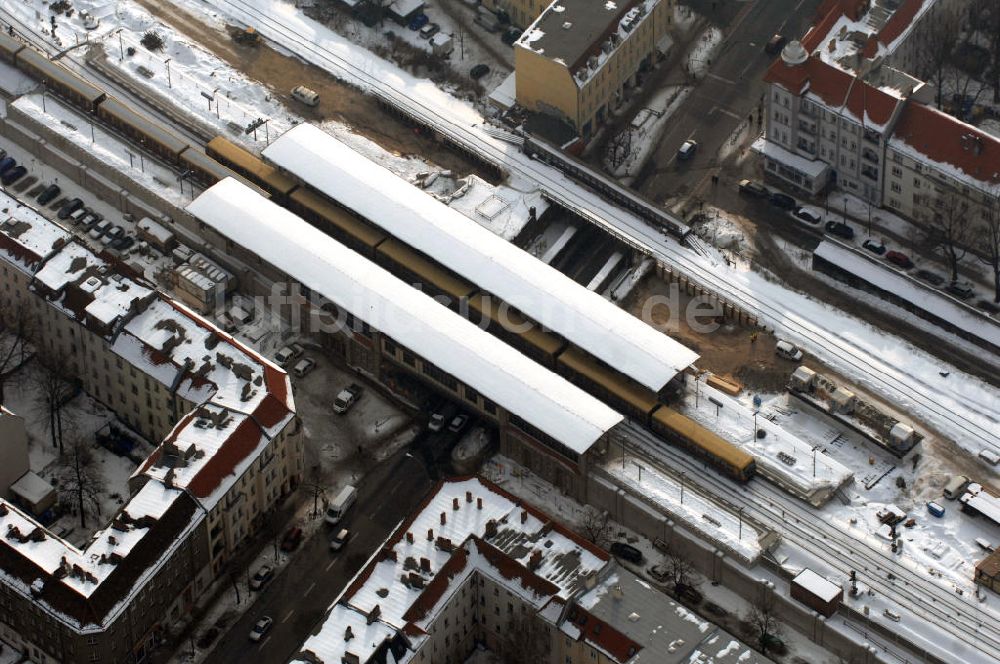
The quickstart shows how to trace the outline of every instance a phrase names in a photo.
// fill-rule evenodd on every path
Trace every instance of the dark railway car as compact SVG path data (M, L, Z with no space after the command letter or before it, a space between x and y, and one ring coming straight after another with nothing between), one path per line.
M234 178L257 193L266 198L271 198L270 193L262 189L213 159L194 147L190 147L181 154L180 165L189 172L193 180L197 181L205 187L209 187L228 177Z
M180 164L180 155L189 145L188 143L156 122L139 113L132 108L113 97L109 97L99 104L97 114L106 123L139 144L146 150L172 164Z
M650 414L659 404L656 393L614 370L575 346L571 346L559 355L557 369L560 374L600 399L613 408L646 425L649 421Z
M555 369L557 358L567 343L562 337L552 332L547 331L539 324L526 318L522 313L493 296L482 293L477 293L468 299L468 317L475 323L506 342L540 364L550 369Z
M282 173L277 169L267 164L256 156L222 136L217 136L208 143L205 151L207 155L269 193L272 199L281 204L286 204L290 195L299 185L294 179Z
M389 237L385 232L357 218L315 193L304 188L298 188L289 196L287 208L318 228L373 261L376 257L376 247Z
M8 63L14 63L16 54L20 51L25 48L23 43L5 33L0 32L0 59Z
M687 417L666 406L661 406L652 413L650 424L653 431L666 440L687 450L715 466L737 481L745 482L752 478L756 470L753 457Z
M447 306L458 311L459 303L466 299L476 291L477 287L454 274L393 237L390 237L378 245L376 261L398 277L432 296L443 296L448 298Z
M16 53L15 62L17 67L25 73L43 83L48 90L66 99L76 106L88 112L94 112L106 96L104 91L90 84L59 64L51 62L43 55L29 48L23 48Z

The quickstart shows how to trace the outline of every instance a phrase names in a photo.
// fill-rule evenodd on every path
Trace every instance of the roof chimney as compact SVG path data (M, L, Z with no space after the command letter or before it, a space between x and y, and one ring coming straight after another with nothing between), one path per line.
M427 541L432 541L434 540L433 529L429 528L427 532Z
M441 511L440 516L440 523L442 526L446 525L446 513Z
M532 551L531 555L528 562L528 566L529 570L534 571L540 567L542 559L542 552L536 549Z
M466 491L465 495L467 504L472 502L472 495L471 491Z
M477 505L477 509L482 510L483 504L482 499L481 497L477 497L476 501Z
M352 629L350 625L348 625L345 630L344 637L345 642L348 642L355 637L354 636Z
M420 557L420 569L425 572L430 572L431 570L430 564L430 560L425 557Z
M380 605L376 603L368 613L366 617L366 624L370 625L374 622L380 618L381 612Z
M460 505L458 497L453 497L453 502L452 504L453 510L458 510Z
M486 537L495 537L498 531L497 522L491 518L486 524L485 533Z
M521 512L520 519L521 524L525 524L527 520L528 516L528 514L526 510L522 510Z
M406 539L407 543L412 544L413 544L414 540L413 533L408 531L406 534Z
M613 597L617 600L621 600L624 595L622 588L620 584L616 584L612 589L612 593Z

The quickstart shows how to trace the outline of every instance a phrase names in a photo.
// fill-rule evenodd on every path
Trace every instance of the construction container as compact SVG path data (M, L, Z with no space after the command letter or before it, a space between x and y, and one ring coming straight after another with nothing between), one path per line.
M935 517L940 518L944 516L945 512L945 508L939 504L932 501L927 503L927 509L930 514Z

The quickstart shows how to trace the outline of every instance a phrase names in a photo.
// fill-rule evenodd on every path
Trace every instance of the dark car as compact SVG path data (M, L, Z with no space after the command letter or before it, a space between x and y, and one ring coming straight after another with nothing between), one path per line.
M408 25L409 30L417 31L424 27L429 21L429 18L426 14L420 13L413 18Z
M775 192L770 195L769 200L770 204L784 210L791 210L796 208L797 206L795 199L785 193Z
M299 545L303 537L303 532L301 527L293 527L286 532L281 542L280 547L282 551L290 552L295 550Z
M953 282L947 286L944 290L948 293L960 299L965 300L969 299L974 295L974 291L970 285L962 283Z
M897 251L888 251L885 255L885 259L894 265L903 269L908 269L912 267L913 263L909 257L901 252Z
M855 233L853 227L841 222L829 221L825 227L827 232L831 234L848 240L853 239Z
M17 164L16 160L10 156L0 159L0 176L16 166Z
M18 165L4 173L0 179L4 185L9 185L15 182L26 174L27 170L24 166Z
M64 220L68 218L71 214L83 206L83 201L79 198L73 198L65 203L60 209L57 215L58 218Z
M55 184L51 184L38 196L37 201L40 205L47 205L52 201L60 194L61 190L59 186Z
M135 244L135 240L130 236L126 235L118 238L112 242L110 247L120 252L124 252L131 248Z
M879 241L868 239L862 243L863 248L876 255L880 256L886 253L886 247Z
M768 197L770 193L766 187L758 183L748 179L743 179L738 184L739 192L758 198L764 198Z
M764 48L765 52L770 55L775 55L780 52L787 42L787 38L780 34L774 34L766 44Z
M937 274L924 269L920 269L915 274L916 277L934 286L939 286L943 284L945 280L944 278Z
M795 210L794 215L797 218L811 225L819 225L822 221L822 215L820 211L807 207L800 207Z
M522 34L522 30L512 27L506 30L502 36L501 39L503 43L512 46Z
M611 553L627 561L637 564L643 563L643 555L640 550L628 544L621 542L613 542L610 548Z
M488 66L484 64L476 64L470 71L470 78L477 80L487 75L490 70Z

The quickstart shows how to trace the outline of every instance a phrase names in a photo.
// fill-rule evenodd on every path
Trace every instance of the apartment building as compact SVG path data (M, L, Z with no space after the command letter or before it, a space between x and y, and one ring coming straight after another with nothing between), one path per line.
M11 503L0 501L0 527L6 535L0 542L0 638L27 654L32 662L140 662L161 639L170 625L191 610L197 598L225 567L227 560L281 497L293 489L302 476L301 435L287 374L177 302L166 297L122 267L94 254L60 227L3 194L6 219L0 222L0 309L7 317L29 314L39 323L38 351L63 361L67 376L147 438L163 441L129 480L129 499L83 550L49 532Z
M548 0L483 0L481 6L500 16L506 15L512 25L522 30L532 23L552 2Z
M527 110L548 114L566 122L584 139L589 139L624 100L627 89L635 86L640 73L649 70L668 42L665 38L672 22L672 3L668 0L636 0L621 3L578 0L556 0L537 17L515 43L516 102Z
M769 86L765 98L766 135L754 145L762 153L766 177L809 196L835 185L878 207L887 207L918 222L929 222L946 207L956 206L978 217L994 204L1000 188L999 139L932 108L934 93L932 87L891 65L911 66L915 55L912 36L950 3L945 0L904 1L893 11L884 5L861 2L826 2L819 21L801 41L791 41L764 76Z
M700 619L647 582L618 566L608 553L487 480L473 477L443 482L390 537L329 610L326 617L292 659L295 664L372 664L391 660L403 664L462 664L479 643L510 661L562 664L622 664L639 661L666 664L694 661L750 664L769 661L721 630Z

